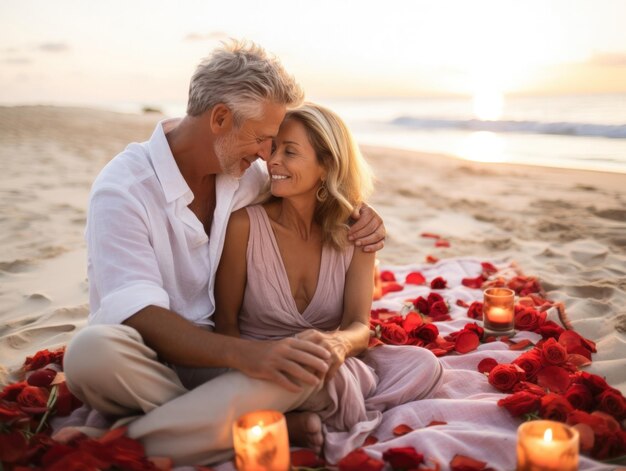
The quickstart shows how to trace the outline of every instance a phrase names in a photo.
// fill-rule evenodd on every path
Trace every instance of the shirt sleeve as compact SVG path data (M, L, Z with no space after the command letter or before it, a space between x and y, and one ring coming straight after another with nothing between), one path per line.
M163 282L155 253L149 228L147 212L137 199L124 190L113 187L100 188L93 193L90 202L86 238L89 261L90 290L97 290L90 295L97 302L92 302L89 323L94 324L119 324L140 310L150 305L154 305L169 309L170 305L169 297L163 286Z

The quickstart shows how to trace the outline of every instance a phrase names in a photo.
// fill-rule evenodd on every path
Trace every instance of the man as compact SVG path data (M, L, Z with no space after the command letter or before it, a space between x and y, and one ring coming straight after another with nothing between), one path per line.
M304 94L278 61L254 44L235 42L218 49L198 67L191 81L187 113L183 119L159 122L149 142L130 145L104 168L92 187L86 233L90 290L90 326L77 334L68 347L64 364L69 387L80 399L105 415L120 417L137 416L129 425L128 435L144 442L147 454L171 456L177 464L195 464L219 461L231 456L231 423L245 411L267 408L286 411L305 406L306 399L321 388L321 381L327 370L328 351L312 342L294 338L266 343L222 336L212 332L214 304L213 286L230 213L256 200L268 178L264 164L256 159L266 160L287 108L300 104ZM382 248L384 229L377 215L367 207L350 232L367 251ZM320 435L318 428L308 432Z

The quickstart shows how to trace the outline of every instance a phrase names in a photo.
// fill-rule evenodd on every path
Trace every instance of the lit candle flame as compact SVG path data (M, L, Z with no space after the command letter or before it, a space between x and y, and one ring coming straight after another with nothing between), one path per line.
M250 433L252 436L253 437L257 439L261 438L263 432L263 428L259 425L255 425L250 429Z
M544 436L544 441L549 442L551 442L553 438L552 428L549 428L545 431Z

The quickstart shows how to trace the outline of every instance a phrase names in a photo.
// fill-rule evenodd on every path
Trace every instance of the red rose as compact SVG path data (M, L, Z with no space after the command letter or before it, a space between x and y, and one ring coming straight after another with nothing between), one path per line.
M388 323L381 325L382 330L381 333L381 339L387 343L395 345L402 345L406 344L408 340L408 336L405 330L401 327L392 323Z
M24 370L27 371L36 370L46 366L53 363L60 365L62 364L65 349L64 347L59 349L52 352L46 349L39 351L32 357L27 357L24 364Z
M49 391L45 389L39 387L33 386L26 386L20 393L17 398L17 403L24 407L29 408L44 408L46 407L49 395Z
M439 335L439 332L437 326L433 324L424 324L418 329L413 333L413 337L420 339L426 344L428 344L435 341Z
M57 375L56 371L49 368L43 368L32 372L27 378L27 383L32 386L44 387L48 387L52 382Z
M434 292L430 292L427 298L427 301L430 307L431 306L437 302L443 302L445 301L443 297L439 294Z
M382 470L384 466L383 462L370 457L366 454L364 450L359 448L359 449L353 451L339 461L338 465L339 471L378 471Z
M430 285L432 289L445 289L447 285L447 281L443 278L441 277L437 277L431 281Z
M0 400L5 400L15 402L18 396L27 385L29 384L25 381L21 381L21 382L9 384L3 388L0 394Z
M384 452L382 457L384 461L389 463L393 470L417 469L421 463L423 463L424 459L423 454L417 453L415 449L411 447L399 447L397 448L391 448Z
M437 301L430 306L429 315L431 318L439 320L444 320L444 318L449 318L448 314L449 310L445 301Z
M572 384L567 390L564 395L564 396L570 403L575 409L586 411L591 411L593 404L593 397L589 389L585 385L581 384Z
M542 344L541 353L542 360L545 365L554 365L556 366L561 365L567 361L568 354L566 349L553 338L550 338Z
M15 420L25 418L27 417L25 413L16 403L3 400L0 400L0 422L5 423L9 423Z
M470 306L467 313L467 316L473 319L483 320L483 303L478 301L474 301Z
M575 382L579 382L585 385L589 388L591 392L594 396L600 394L606 390L611 388L610 387L607 382L600 376L583 371L581 371L576 373Z
M55 404L56 415L62 417L67 416L74 410L81 406L82 402L71 393L68 388L65 382L58 384L57 396L57 400Z
M534 378L541 367L541 358L538 349L533 349L532 351L526 352L522 354L512 362L520 367L525 371L525 375L527 380L531 380Z
M428 302L424 297L420 296L414 300L413 303L417 311L424 315L428 315L430 310L430 306Z
M561 334L565 330L560 326L552 321L545 321L542 325L537 328L536 332L540 334L544 339L551 338L558 339Z
M540 417L547 420L552 420L561 422L565 422L567 420L568 414L574 410L571 404L561 395L553 393L549 393L541 398L540 412L539 413Z
M516 312L514 320L516 329L526 331L535 331L539 326L539 317L537 311L529 307L524 306L520 309L516 309Z
M536 412L539 408L541 400L540 396L534 394L526 391L520 391L498 401L498 406L506 408L510 414L516 417L526 414Z
M596 399L598 403L598 409L611 415L618 420L621 420L626 417L626 401L619 391L611 388L606 390L599 395Z
M516 365L510 364L501 364L494 367L489 374L488 380L491 385L503 392L508 392L512 390L516 383L523 379L524 371Z
M4 433L0 433L0 463L14 463L22 459L26 453L29 444L21 430L14 430Z

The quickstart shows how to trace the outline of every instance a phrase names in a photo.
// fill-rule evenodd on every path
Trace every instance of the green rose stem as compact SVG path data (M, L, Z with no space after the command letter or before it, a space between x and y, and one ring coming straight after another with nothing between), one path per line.
M48 417L57 400L58 394L58 386L55 385L51 390L50 395L47 402L47 409L42 418L35 432L35 434L39 433L45 424Z

